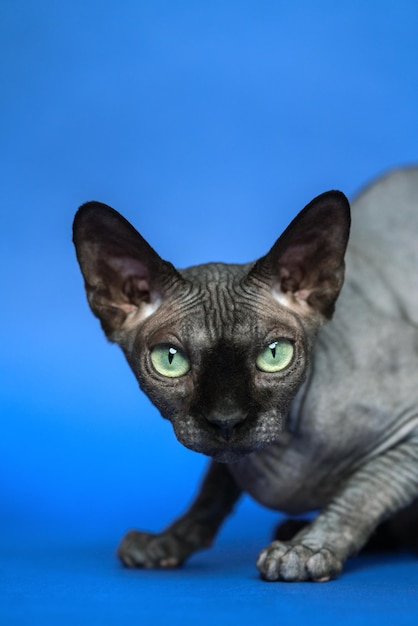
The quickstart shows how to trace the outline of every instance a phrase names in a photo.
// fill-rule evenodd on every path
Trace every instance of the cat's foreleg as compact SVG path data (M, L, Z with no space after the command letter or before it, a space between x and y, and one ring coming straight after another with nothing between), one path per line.
M152 568L175 567L181 565L190 555L199 550L210 546L218 530L240 496L241 491L225 465L212 461L195 500L185 514L175 521L166 529L157 535L133 530L127 533L120 545L117 553L122 563L128 567L139 567Z
M337 495L312 523L302 530L289 542L275 541L261 552L257 562L257 566L263 579L270 581L303 581L307 580L326 581L339 574L346 559L355 554L362 548L378 524L395 512L410 504L418 496L418 434L414 434L407 440L383 454L369 461L351 476Z

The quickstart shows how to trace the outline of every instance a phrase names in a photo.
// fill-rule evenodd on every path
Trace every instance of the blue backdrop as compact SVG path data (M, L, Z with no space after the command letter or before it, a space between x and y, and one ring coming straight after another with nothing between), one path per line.
M275 517L246 501L228 524L215 552L197 556L188 568L174 573L120 571L112 552L128 526L159 530L188 504L206 460L180 447L172 432L141 392L117 348L106 343L96 319L89 313L71 241L71 222L77 206L93 198L114 206L130 220L161 255L180 267L206 261L249 261L265 253L289 221L315 194L336 187L351 195L371 178L393 166L418 161L418 5L415 0L327 1L163 1L0 0L1 157L0 230L1 321L0 404L2 431L0 439L0 622L6 624L76 622L122 624L124 616L152 624L171 616L175 622L246 620L308 619L317 612L325 620L364 619L366 623L412 623L418 621L418 563L406 556L353 568L341 579L328 585L269 585L258 582L253 560L267 542Z

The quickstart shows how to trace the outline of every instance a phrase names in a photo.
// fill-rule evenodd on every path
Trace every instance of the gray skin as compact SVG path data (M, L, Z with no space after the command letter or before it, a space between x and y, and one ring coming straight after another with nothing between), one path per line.
M81 206L74 223L74 241L92 312L99 317L107 337L121 347L142 389L171 423L181 444L213 458L198 494L189 510L159 535L132 531L125 536L117 553L127 567L173 567L181 564L195 551L208 546L243 491L268 508L293 514L320 509L316 518L287 541L276 540L260 553L257 564L261 577L269 581L325 581L339 574L346 559L362 548L379 524L409 507L411 514L418 494L418 386L415 379L418 362L418 247L415 240L418 229L418 168L394 171L365 190L352 205L353 220L350 241L344 258L350 222L348 202L340 192L329 192L315 199L299 214L265 257L249 265L208 264L179 271L168 265L116 211L95 202ZM192 367L180 378L166 378L154 370L150 357L154 345L173 345L186 355ZM281 337L293 342L294 358L283 371L268 374L256 368L257 355L272 341Z

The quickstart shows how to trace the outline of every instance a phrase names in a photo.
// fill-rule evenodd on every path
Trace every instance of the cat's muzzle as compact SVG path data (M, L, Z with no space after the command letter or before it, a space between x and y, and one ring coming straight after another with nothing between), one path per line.
M282 431L281 425L282 421L278 415L265 415L261 418L246 416L241 413L220 414L212 412L209 417L201 415L197 417L191 415L171 420L176 436L180 443L191 450L205 454L220 462L237 462L247 455L278 439Z

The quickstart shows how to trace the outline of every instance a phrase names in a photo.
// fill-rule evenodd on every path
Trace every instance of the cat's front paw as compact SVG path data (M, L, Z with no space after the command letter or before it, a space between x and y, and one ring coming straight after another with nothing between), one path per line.
M181 565L190 553L186 545L177 538L168 532L159 534L154 534L132 530L125 535L120 544L117 551L117 555L121 561L126 567L133 568L172 568Z
M260 553L257 562L257 566L263 579L267 581L283 581L296 582L309 581L325 582L338 575L342 568L342 562L327 548L314 550L300 543L275 541Z

